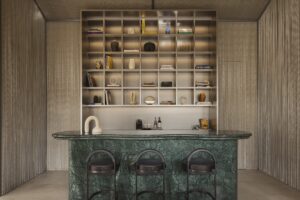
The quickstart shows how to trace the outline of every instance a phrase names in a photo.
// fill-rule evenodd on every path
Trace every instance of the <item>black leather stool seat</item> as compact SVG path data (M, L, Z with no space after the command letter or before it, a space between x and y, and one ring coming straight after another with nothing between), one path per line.
M190 160L190 166L188 168L190 173L212 173L215 168L215 164L214 161L208 160L207 160L194 159ZM184 165L185 170L187 170L187 160L186 162L185 160Z
M114 164L112 160L100 160L93 162L89 165L89 169L88 169L90 173L95 174L111 175L115 173L115 170L116 172L118 168L118 164L116 164L116 171L114 168Z
M140 175L149 175L158 174L162 173L165 168L165 163L162 162L164 161L152 159L141 159L136 162L137 169L137 173Z

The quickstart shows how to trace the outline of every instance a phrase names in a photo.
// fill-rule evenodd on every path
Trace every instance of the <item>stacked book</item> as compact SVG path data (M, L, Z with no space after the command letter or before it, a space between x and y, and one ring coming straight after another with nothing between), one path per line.
M196 69L203 69L210 70L214 69L214 67L210 65L204 64L198 64L200 65L196 65L195 68Z
M174 66L172 65L161 65L160 70L174 70Z
M209 81L196 81L195 84L196 87L208 87L209 85Z
M144 82L143 85L143 87L156 87L156 84L153 82Z
M85 29L85 33L88 34L101 34L105 31L103 31L103 27L99 26L100 27L89 27Z

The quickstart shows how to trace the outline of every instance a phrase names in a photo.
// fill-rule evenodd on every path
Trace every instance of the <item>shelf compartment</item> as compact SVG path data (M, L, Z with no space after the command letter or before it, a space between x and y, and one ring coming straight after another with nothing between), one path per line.
M206 95L205 104L206 105L208 106L217 105L215 104L216 100L216 91L210 90L196 90L195 93L194 101L196 105L199 103L199 97L201 93L205 94ZM209 103L210 101L211 103L211 104Z
M159 94L160 98L159 97L160 101L160 105L176 105L176 90L168 89L170 90L160 90ZM166 103L169 102L170 102L170 104Z
M205 80L209 81L211 87L212 86L216 86L216 82L217 74L215 73L195 73L194 78L195 76L195 81L207 81Z
M139 34L141 33L140 22L138 18L135 20L124 20L123 23L123 33L126 34L130 35L135 34Z
M193 19L194 15L194 11L184 10L179 10L177 15L178 17L178 19Z
M216 11L196 11L195 14L195 19L203 21L215 21L216 19Z
M160 19L158 23L159 23L159 32L157 32L161 35L175 34L176 32L176 22L175 20L165 19Z
M138 90L134 90L130 89L132 90L125 90L124 93L124 98L123 96L124 100L123 98L124 105L139 105L140 103L140 91ZM135 94L135 102L134 99L132 103L131 99L131 96L134 96Z
M139 87L140 85L140 73L138 72L135 72L131 73L125 73L123 76L124 85L125 89L127 87Z
M163 68L162 67L162 66L167 65L172 66L174 70L175 68L176 70L176 55L174 54L162 54L161 56L160 54L159 61L159 69ZM165 70L160 70L163 71Z
M204 51L211 52L209 51L214 52L216 49L216 45L215 41L208 38L199 38L195 39L194 47L194 51L199 52L206 52Z
M110 19L120 19L122 16L122 11L105 11L105 18Z
M178 55L177 58L177 69L194 69L194 57L195 56L191 55L185 54L187 55Z
M194 91L192 90L185 89L177 91L178 92L177 97L177 105L190 105L194 104L194 100L193 102L194 96L193 98L194 94Z
M150 106L152 105L148 105L145 103L145 98L150 96L155 98L155 103L153 105L158 105L158 90L154 89L150 89L148 90L142 90L141 93L141 105L145 105Z
M123 58L123 65L124 69L129 69L130 61L134 61L135 65L135 69L140 69L140 58L139 54L131 54L129 55L124 55Z
M143 36L153 35L157 35L158 33L158 23L157 19L149 19L149 18L147 19L146 17L145 22L145 32L141 34L145 35ZM142 23L141 26L142 28Z
M157 71L158 67L158 59L157 55L146 54L141 57L141 66L142 70L147 70L156 69Z
M104 57L105 56L101 53L90 54L88 53L84 53L82 56L82 64L84 69L95 70L97 70L97 63L98 65L100 61L102 65L102 69L101 69L102 71L105 66Z
M123 11L123 17L126 19L139 19L140 16L140 12L138 11L133 11L129 10L127 11Z
M154 19L152 20L157 19L158 16L157 13L158 15L157 11L151 11L147 10L149 11L141 11L141 17L143 18L144 17L146 19Z
M123 84L122 79L122 73L120 72L106 72L105 79L105 86L111 88L121 88ZM110 86L108 85L113 84L115 83L120 85L121 86L112 87L114 86Z
M122 38L120 37L115 36L113 37L107 37L106 35L105 40L105 51L108 52L122 52L123 50ZM112 42L116 42L114 41L118 42L119 46L119 49L116 51L117 50L113 51L111 47L112 47Z
M171 88L169 87L162 87L162 82L172 82L172 87L176 87L176 73L174 72L160 72L159 77L159 86L162 88Z
M193 72L182 72L177 74L177 87L193 87L194 85L194 76Z
M121 70L123 67L123 62L122 55L107 54L105 57L105 68L107 71L112 70L110 71L117 70ZM109 57L113 58L112 59L112 67L110 70L109 65Z
M103 13L105 12L101 11L91 11L87 12L82 12L82 21L98 21L103 19Z
M141 46L140 48L142 52L149 53L154 53L158 51L158 37L156 36L143 36L141 42ZM151 42L155 44L155 51L145 51L144 46L147 42Z
M138 37L126 37L126 39L125 37L123 41L124 45L123 43L124 48L124 53L132 53L130 52L126 52L125 50L137 50L137 52L132 52L134 53L139 53L141 51L140 44L140 38Z
M103 37L89 37L89 38L85 40L84 39L82 44L83 48L83 51L86 52L103 52L104 50L104 44Z
M164 36L160 36L159 43L159 51L162 52L172 52L176 51L176 37L174 36L175 37L170 37L166 35L166 37Z
M120 20L105 20L105 34L121 34L123 33L122 28L122 21Z
M216 22L205 21L197 20L195 21L195 25L194 30L195 28L195 34L209 34L216 35Z
M180 18L177 22L176 27L176 33L179 35L190 35L192 36L194 32L194 21L193 19L189 20L180 20Z
M95 85L93 86L96 87L104 87L104 74L102 73L90 73L89 71L89 73L92 78ZM86 75L84 74L83 74L84 76Z
M109 91L111 95L111 103L110 101L109 105L123 105L123 93L121 89L116 89L112 90L110 89L106 89L106 91Z
M175 19L177 15L176 16L176 11L172 10L159 10L158 12L157 10L158 17L161 18L173 18Z
M195 57L194 66L201 65L205 65L216 66L216 58L215 54L195 54Z
M194 46L194 41L193 36L187 37L189 36L183 36L185 37L178 36L177 39L177 51L180 52L193 52Z
M156 72L143 72L141 75L141 87L146 88L144 85L144 83L153 83L151 82L155 83L155 86L149 86L152 87L157 87L158 85L158 73Z
M95 105L95 101L94 100L95 96L97 96L99 102L100 99L100 103L104 104L103 99L104 95L103 90L84 90L82 94L83 95L82 97L82 101L83 105Z

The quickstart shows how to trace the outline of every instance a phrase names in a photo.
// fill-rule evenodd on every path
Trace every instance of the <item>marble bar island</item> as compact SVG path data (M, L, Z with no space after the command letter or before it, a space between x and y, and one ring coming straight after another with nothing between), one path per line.
M81 200L86 199L87 172L87 159L92 152L101 149L105 149L111 152L119 165L116 175L116 187L117 199L124 200L135 200L135 173L131 170L131 165L135 160L139 153L146 149L154 149L162 153L165 159L166 166L165 171L165 200L182 200L186 199L187 182L187 173L183 167L184 161L193 150L200 148L205 149L212 153L216 161L215 169L216 177L216 200L237 200L237 162L238 140L250 138L252 133L237 131L173 130L149 131L127 130L108 130L99 135L81 135L80 132L62 132L53 134L54 139L69 140L69 200ZM194 175L190 181L190 188L194 188L198 187L205 188L209 191L213 191L213 178L209 177ZM109 177L95 176L89 179L89 190L95 191L104 185L108 187L114 183ZM138 182L138 189L149 188L158 188L162 186L160 178L152 177L141 177ZM138 199L164 199L157 197L147 197L147 195L142 196ZM190 199L212 199L210 198L200 198L196 195L190 195ZM110 197L99 197L92 198L95 199L113 199Z

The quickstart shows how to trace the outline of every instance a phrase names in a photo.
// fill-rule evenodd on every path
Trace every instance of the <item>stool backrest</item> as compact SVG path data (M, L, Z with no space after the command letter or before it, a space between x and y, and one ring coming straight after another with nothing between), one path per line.
M142 156L146 155L144 154L152 153L159 156L160 160L164 163L164 168L166 164L165 159L161 152L157 151L159 150L151 149L147 149L139 153L136 159L134 165L135 163L135 167L137 170L137 165L138 161L142 158Z
M93 151L88 157L86 161L86 162L88 166L90 162L95 155L102 154L107 155L112 161L114 165L114 169L116 169L116 164L115 159L113 155L110 151L104 149L100 149L100 150Z

